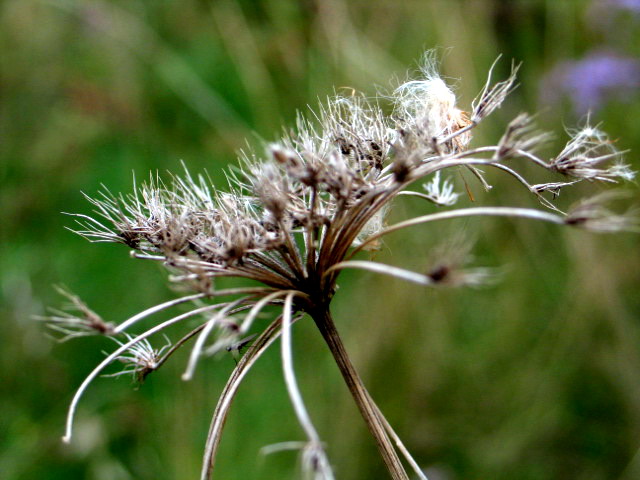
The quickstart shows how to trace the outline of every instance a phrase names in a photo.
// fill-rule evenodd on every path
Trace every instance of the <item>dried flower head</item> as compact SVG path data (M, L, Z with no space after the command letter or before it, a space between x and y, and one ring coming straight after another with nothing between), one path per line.
M167 338L167 344L159 349L154 349L148 340L146 339L133 344L124 352L115 359L126 366L121 371L111 374L105 376L117 377L123 375L131 374L138 383L142 383L149 374L157 369L161 364L162 353L171 346L171 342ZM122 347L124 343L114 338L115 342ZM126 341L131 341L131 335L125 335Z
M50 315L46 316L37 317L37 319L45 322L48 328L62 335L58 341L63 342L78 337L92 335L111 335L114 331L114 324L104 321L101 316L96 313L85 304L79 297L62 287L58 287L57 290L60 294L68 299L69 303L65 305L60 309L50 309Z
M618 179L630 181L634 178L635 174L626 164L622 163L621 158L624 152L618 151L605 133L598 128L588 125L575 131L563 150L552 160L551 165L553 169L567 176L582 179L602 181L615 183ZM601 164L615 159L613 163L605 168L601 168Z
M609 191L590 198L582 199L570 209L566 217L565 222L570 225L577 225L588 228L593 231L604 232L628 231L635 232L640 232L640 221L636 210L630 210L622 214L617 214L608 208L607 204L614 200L627 197L626 192Z
M237 346L251 337L251 347L240 357L215 410L205 450L202 479L210 478L221 432L233 398L246 372L280 335L284 378L295 412L307 438L303 451L304 463L313 478L333 478L320 439L307 412L294 375L290 330L294 323L308 316L314 321L334 357L394 479L408 479L400 454L420 478L426 478L371 398L350 361L336 329L329 308L341 269L363 269L428 286L477 284L487 279L487 270L467 268L470 258L468 244L437 253L426 270L416 272L356 257L361 252L378 248L386 235L411 226L467 216L497 216L520 217L610 232L631 227L631 222L591 203L581 204L567 215L552 203L561 189L585 180L614 181L633 177L631 170L621 163L621 154L599 129L587 126L577 132L558 155L547 161L534 152L549 135L535 131L531 118L523 114L510 123L497 145L472 146L472 130L497 109L515 85L516 66L507 79L493 85L489 79L467 114L457 107L455 94L436 71L433 55L427 55L419 78L398 86L392 96L393 113L387 116L377 102L360 95L332 98L315 114L315 122L299 117L296 130L259 151L242 154L242 173L230 175L227 193L212 187L204 176L173 177L169 186L154 177L131 194L116 196L106 191L91 199L96 215L75 214L79 227L76 232L91 241L121 243L133 250L133 257L158 262L171 272L170 280L191 293L152 307L112 327L104 327L104 333L120 337L119 347L94 369L76 392L69 410L65 440L71 439L75 409L85 389L107 365L117 360L127 362L127 371L145 377L176 350L192 340L193 346L184 378L191 379L201 358ZM457 167L469 168L486 189L490 188L480 168L506 173L517 180L547 209L488 206L448 209L460 198L449 179L442 181L442 170ZM437 205L441 210L389 225L385 219L392 203L400 195L416 196ZM150 348L147 338L194 317L200 322L159 359L160 352ZM78 302L82 317L51 317L52 325L67 334L96 329L91 312ZM186 303L194 307L139 333L129 333L139 320ZM519 171L524 163L548 172L571 177L571 181L532 183ZM252 280L252 287L219 288L227 276ZM266 325L262 314L268 306L277 310L276 318ZM411 186L426 179L425 192L414 191Z

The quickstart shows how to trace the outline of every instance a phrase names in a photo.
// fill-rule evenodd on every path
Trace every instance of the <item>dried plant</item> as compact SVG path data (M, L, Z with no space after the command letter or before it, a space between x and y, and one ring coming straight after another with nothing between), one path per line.
M574 132L558 155L546 160L534 152L549 136L535 130L531 117L521 113L509 125L496 146L472 146L472 130L500 106L515 84L516 66L506 80L493 84L490 77L467 113L456 106L456 96L438 74L432 54L425 55L420 78L400 85L389 97L394 110L387 116L377 102L357 95L330 99L316 114L316 123L299 117L296 132L286 134L280 142L267 145L265 154L247 153L242 156L242 173L230 176L227 193L213 188L204 176L173 177L169 187L156 178L125 195L114 196L105 189L97 198L88 198L95 208L95 215L74 214L80 226L75 232L93 242L112 242L127 245L135 258L159 262L171 272L170 280L190 294L147 309L117 325L107 324L70 293L73 313L57 312L47 320L67 339L91 332L118 338L118 346L86 378L71 401L64 440L71 441L76 406L89 384L116 359L127 364L124 371L141 380L157 369L180 347L194 342L183 379L191 379L200 359L226 349L239 354L249 341L217 403L207 439L201 479L211 478L220 436L233 399L245 375L266 349L281 337L282 365L290 399L308 441L301 444L305 471L313 478L334 478L320 438L308 414L294 376L290 334L293 323L310 317L319 329L377 445L392 478L408 479L401 456L420 478L426 478L369 395L348 356L329 309L341 269L363 269L428 286L478 284L488 277L486 269L466 269L470 246L461 241L434 255L429 268L419 273L355 257L364 251L378 249L384 236L407 227L460 217L477 216L520 217L600 231L639 230L635 216L614 214L601 204L610 194L583 201L566 214L553 203L561 189L583 181L611 183L632 179L633 173L621 160L622 154L599 128L588 125ZM542 203L541 209L495 206L449 209L459 198L450 180L444 180L440 171L460 167L469 168L485 188L490 188L481 169L496 169L513 177ZM416 196L444 209L387 226L384 219L392 201L399 195ZM196 319L198 325L176 342L154 351L148 339L173 325ZM183 304L193 307L140 333L131 333L139 320ZM527 163L560 177L556 182L533 184L519 171ZM226 276L257 281L257 286L218 288ZM267 306L276 306L282 312L265 327L260 315ZM424 191L411 190L423 181Z

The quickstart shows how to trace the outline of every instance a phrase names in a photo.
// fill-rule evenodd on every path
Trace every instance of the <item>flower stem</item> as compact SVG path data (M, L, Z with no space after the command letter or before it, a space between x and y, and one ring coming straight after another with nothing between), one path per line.
M328 308L320 308L310 313L329 348L344 379L346 384L350 391L370 432L376 441L379 451L386 465L393 480L410 480L386 432L384 424L379 415L378 411L348 355L336 328Z

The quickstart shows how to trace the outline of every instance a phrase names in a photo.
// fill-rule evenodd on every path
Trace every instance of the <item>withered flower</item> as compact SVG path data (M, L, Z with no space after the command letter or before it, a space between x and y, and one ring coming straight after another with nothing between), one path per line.
M378 248L384 236L404 228L449 219L472 216L520 217L600 231L628 229L633 223L592 203L582 203L567 215L552 203L560 189L585 180L609 183L634 176L615 147L598 128L587 126L577 131L558 156L546 161L534 151L549 136L534 130L530 116L520 114L509 126L497 145L473 146L472 131L500 106L515 84L516 66L506 80L493 84L489 80L467 113L458 107L453 91L437 73L432 55L426 55L420 78L403 83L391 94L392 113L387 116L377 102L358 95L332 98L315 114L317 122L299 118L296 131L265 147L264 153L248 152L242 156L242 173L231 175L227 192L213 188L204 176L176 175L168 186L155 177L128 195L114 195L106 191L91 199L96 215L77 214L77 233L91 241L121 243L133 250L133 257L161 263L171 272L170 280L192 293L150 308L112 327L71 297L82 316L52 315L50 324L68 337L94 331L120 337L119 347L89 374L74 396L69 410L65 441L71 441L75 411L82 394L103 369L116 360L128 362L130 372L146 375L159 367L176 349L194 341L184 379L191 378L201 357L232 348L248 337L252 339L236 366L214 412L205 452L202 479L211 478L218 443L232 400L246 372L279 336L282 341L282 364L287 387L297 417L305 433L304 463L314 478L332 479L330 464L300 394L294 375L290 332L294 323L310 318L322 334L376 442L392 479L408 479L401 456L421 479L426 478L373 401L349 359L329 309L341 269L363 269L428 286L477 284L487 279L487 270L468 268L468 249L433 258L430 268L417 272L354 257L364 251ZM489 190L483 171L497 170L513 177L541 201L544 208L483 206L448 209L460 198L449 179L441 183L441 170L468 167ZM399 194L426 199L440 209L388 226L385 215ZM148 338L188 319L201 319L195 329L188 331L162 357L146 343ZM138 333L131 333L139 320L186 303L194 307ZM524 163L571 179L533 184L520 172ZM219 288L226 277L251 279L257 286ZM263 319L268 305L281 311L268 325ZM411 190L417 181L426 181L425 192Z

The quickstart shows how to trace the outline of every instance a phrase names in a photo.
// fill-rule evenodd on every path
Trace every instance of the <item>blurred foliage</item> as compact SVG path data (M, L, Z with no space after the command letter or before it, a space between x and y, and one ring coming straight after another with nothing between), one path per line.
M425 48L441 47L443 73L455 83L462 104L468 104L483 84L487 69L500 52L499 75L507 72L510 59L523 62L519 88L496 115L478 130L485 139L497 139L508 118L522 110L538 111L541 79L556 63L604 46L638 56L640 19L632 13L593 8L599 1L499 0L368 1L324 0L153 0L4 0L0 5L0 280L2 336L0 351L0 477L4 479L197 479L210 414L234 360L207 361L190 384L179 380L185 357L177 357L136 390L126 379L98 379L80 406L76 440L68 447L59 442L67 404L75 387L112 345L97 338L56 345L31 317L60 302L51 286L62 282L113 322L171 296L159 268L129 259L125 248L89 244L64 229L73 222L59 212L90 212L80 192L95 193L102 182L113 191L130 191L133 173L141 180L151 172L180 171L182 159L193 172L207 169L215 182L224 183L223 168L235 161L235 151L260 138L273 139L303 111L334 91L375 93L374 85L389 89L392 76L402 78ZM549 226L501 219L455 223L477 239L477 264L504 266L502 283L482 290L430 291L371 275L346 272L335 302L335 316L367 385L414 455L435 480L478 479L640 479L640 252L637 235L598 236ZM258 457L262 445L303 438L289 405L276 352L270 352L248 376L232 410L220 452L218 479L298 478L295 452ZM385 478L374 446L317 333L308 321L296 326L296 368L302 388L340 479ZM638 98L608 104L597 116L639 169L634 153L640 150L640 104ZM389 239L377 258L417 268L448 230L420 227ZM468 178L478 203L536 205L514 182L490 173L496 187L487 194ZM566 104L544 108L537 118L562 141L562 127L576 122ZM393 219L428 207L410 199L397 206Z

